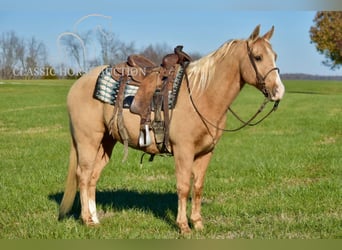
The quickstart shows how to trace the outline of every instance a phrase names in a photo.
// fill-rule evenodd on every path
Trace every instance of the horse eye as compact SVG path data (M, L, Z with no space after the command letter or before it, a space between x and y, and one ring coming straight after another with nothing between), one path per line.
M262 60L262 56L256 56L254 57L256 61L261 61Z

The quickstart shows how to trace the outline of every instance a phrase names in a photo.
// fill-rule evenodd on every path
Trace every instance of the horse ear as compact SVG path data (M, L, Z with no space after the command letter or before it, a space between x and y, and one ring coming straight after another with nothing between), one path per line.
M270 40L274 32L274 26L272 26L272 27L263 37L264 39L269 40Z
M249 38L249 40L253 41L257 39L259 35L260 29L260 25L256 26L256 27L252 33Z

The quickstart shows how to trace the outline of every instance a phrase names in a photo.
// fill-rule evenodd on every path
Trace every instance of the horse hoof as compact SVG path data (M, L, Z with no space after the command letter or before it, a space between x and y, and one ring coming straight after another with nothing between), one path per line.
M90 222L92 223L86 223L86 226L89 227L96 227L100 225L100 223Z
M92 218L90 218L86 220L83 220L83 223L88 227L94 227L99 225L101 224L97 221L93 221Z
M179 225L180 231L181 234L183 235L187 235L191 234L191 230L189 226L187 225L189 224L182 224L184 225Z
M202 221L197 221L196 223L195 221L193 225L196 231L202 231L204 228Z

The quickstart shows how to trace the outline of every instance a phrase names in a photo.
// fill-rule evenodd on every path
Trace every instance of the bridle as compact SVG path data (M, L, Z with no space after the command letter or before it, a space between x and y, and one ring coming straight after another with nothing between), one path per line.
M266 115L256 122L252 123L256 118L263 110L268 102L270 102L270 94L266 87L265 81L268 76L272 71L277 70L279 74L280 71L278 67L274 67L267 72L264 77L260 74L257 68L254 56L249 45L247 40L247 53L254 70L256 74L256 87L264 94L265 98L263 102L257 111L249 120L245 121L238 116L229 106L228 110L243 124L235 129L229 129L221 128L217 126L202 115L195 104L192 96L189 82L188 75L186 69L184 75L186 80L188 92L189 94L190 100L196 112L199 116L213 138L214 142L215 141L213 136L210 132L208 124L209 125L215 128L224 132L234 132L239 130L247 126L254 126L260 123L265 119L273 112L278 108L279 101L275 101L273 107Z
M268 98L271 96L265 85L265 81L268 76L272 71L277 70L279 74L280 72L280 71L278 67L275 67L271 69L266 73L264 77L260 74L256 65L255 58L249 45L247 40L246 45L247 43L247 50L248 56L255 72L256 74L256 87L263 93L266 98Z

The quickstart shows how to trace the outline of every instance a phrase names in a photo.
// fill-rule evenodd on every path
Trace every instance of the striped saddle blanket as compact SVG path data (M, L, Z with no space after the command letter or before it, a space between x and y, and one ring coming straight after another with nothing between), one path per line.
M98 76L95 88L94 94L94 98L95 98L103 102L108 104L115 105L117 97L121 82L120 80L115 80L112 76L112 67L107 67ZM168 99L169 109L173 109L175 107L178 94L181 83L183 77L184 71L183 67L179 67L178 71L177 73L171 90L169 90ZM129 80L125 87L124 93L123 104L123 108L129 109L137 92L139 88L137 85L129 84ZM151 104L153 110L153 101Z

